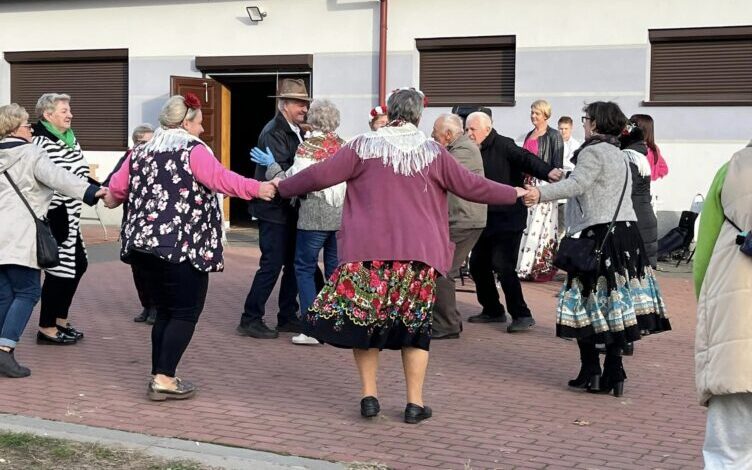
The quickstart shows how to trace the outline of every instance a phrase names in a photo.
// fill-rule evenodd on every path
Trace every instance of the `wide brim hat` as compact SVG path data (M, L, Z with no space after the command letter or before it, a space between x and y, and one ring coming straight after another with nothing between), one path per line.
M271 98L300 100L309 102L313 100L313 98L309 96L306 88L305 83L302 79L283 79L277 95L270 96Z

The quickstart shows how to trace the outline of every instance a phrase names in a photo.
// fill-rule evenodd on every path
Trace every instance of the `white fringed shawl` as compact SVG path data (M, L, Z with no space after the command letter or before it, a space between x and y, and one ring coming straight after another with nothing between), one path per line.
M626 149L622 151L627 155L630 162L636 166L641 177L648 177L651 175L651 171L649 162L646 156L634 150L630 149Z
M387 126L374 131L359 135L346 144L355 151L362 160L380 158L385 166L391 166L395 173L410 176L420 172L434 161L440 152L440 144L429 139L414 125L409 123L401 126Z

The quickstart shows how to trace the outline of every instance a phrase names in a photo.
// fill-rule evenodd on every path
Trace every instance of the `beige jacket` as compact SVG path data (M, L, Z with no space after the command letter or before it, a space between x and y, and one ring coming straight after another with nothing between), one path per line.
M95 195L97 188L55 164L48 158L46 153L37 146L29 143L8 148L2 148L25 141L15 138L5 138L0 143L0 265L11 264L39 269L36 260L36 232L35 223L26 207L5 176L6 171L19 188L38 218L46 215L54 190L67 196L82 200L91 205L96 202Z
M752 392L752 258L742 253L734 242L738 232L729 222L724 222L713 250L703 282L698 304L698 320L696 330L695 354L696 384L701 404L706 405L712 396L717 395ZM721 200L725 215L744 230L752 228L752 149L748 147L736 153L731 159L721 193Z

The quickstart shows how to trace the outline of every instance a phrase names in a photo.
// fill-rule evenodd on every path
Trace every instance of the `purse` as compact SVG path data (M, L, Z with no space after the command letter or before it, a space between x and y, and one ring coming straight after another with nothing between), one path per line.
M577 238L567 235L561 241L553 261L553 265L558 268L563 270L572 275L589 274L595 274L599 270L602 252L606 242L614 226L623 201L629 176L629 167L627 162L625 162L626 167L625 180L617 207L606 233L599 247L597 249L595 239L585 238Z
M38 218L30 206L28 202L6 171L5 175L11 185L21 199L35 221L36 231L37 265L42 269L51 268L59 265L60 261L57 241L55 240L47 220Z

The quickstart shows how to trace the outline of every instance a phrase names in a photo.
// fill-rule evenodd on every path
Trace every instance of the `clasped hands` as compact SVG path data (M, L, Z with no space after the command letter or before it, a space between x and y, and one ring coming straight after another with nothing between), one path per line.
M526 184L524 188L516 187L517 197L522 197L525 206L530 207L540 202L540 191L535 187ZM564 173L561 169L555 168L548 173L549 182L559 182L564 175Z

